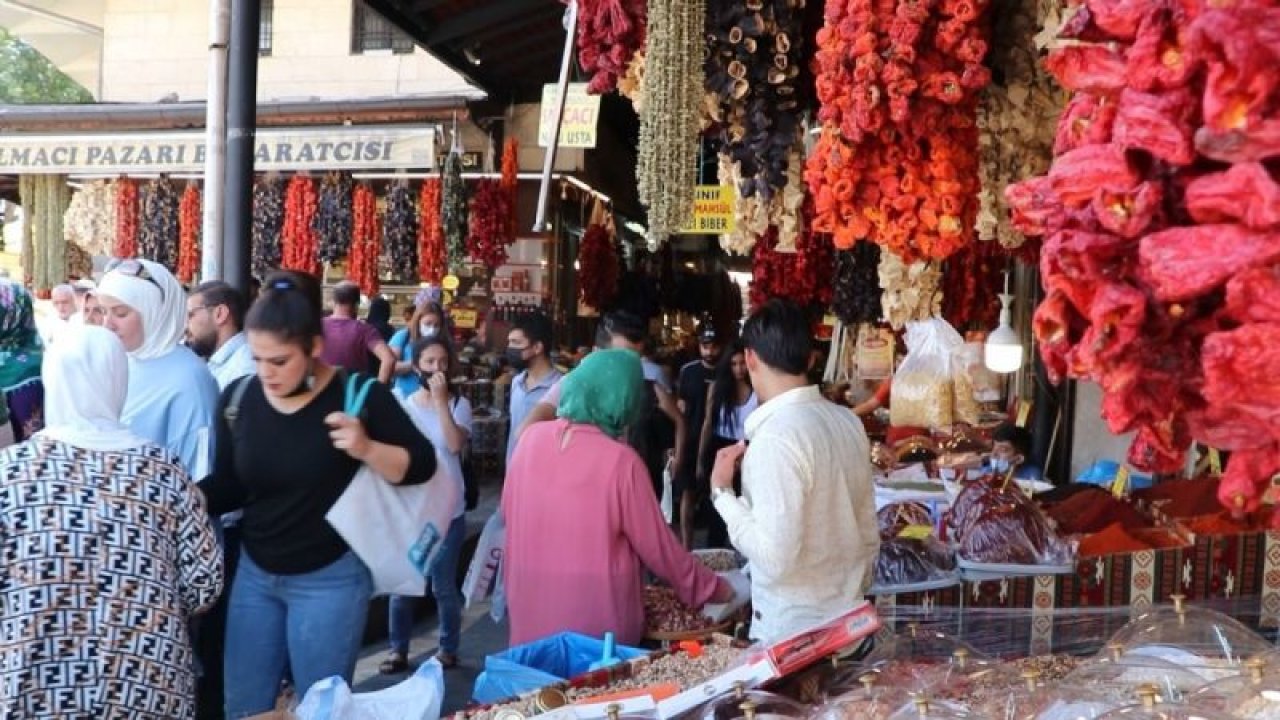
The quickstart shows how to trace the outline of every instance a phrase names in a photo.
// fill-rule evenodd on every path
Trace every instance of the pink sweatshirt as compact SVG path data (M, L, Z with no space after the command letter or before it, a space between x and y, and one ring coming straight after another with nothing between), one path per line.
M514 646L567 630L598 637L612 630L620 643L635 644L642 639L645 628L642 573L645 568L671 585L685 604L698 609L714 596L720 579L685 550L664 520L643 462L633 449L593 427L560 420L531 425L521 437L507 473L502 505L506 526L505 582L510 620L510 643ZM566 431L570 433L568 442L561 446Z

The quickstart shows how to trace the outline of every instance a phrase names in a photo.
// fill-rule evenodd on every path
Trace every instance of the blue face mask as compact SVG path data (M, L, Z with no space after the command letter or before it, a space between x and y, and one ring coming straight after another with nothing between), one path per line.
M998 458L992 457L989 462L991 469L997 473L1005 473L1010 470L1011 464L1007 458Z

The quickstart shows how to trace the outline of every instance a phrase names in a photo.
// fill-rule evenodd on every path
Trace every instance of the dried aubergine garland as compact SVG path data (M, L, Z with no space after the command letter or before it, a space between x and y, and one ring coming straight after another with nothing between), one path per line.
M251 249L253 274L260 279L264 279L271 272L280 268L283 258L281 248L281 234L284 221L284 185L277 177L262 177L254 184L253 197L252 245Z
M325 263L333 264L346 257L350 249L353 221L352 196L352 179L348 173L329 173L322 180L319 194L318 205L312 226L319 245L319 259Z
M879 284L878 270L880 258L880 247L871 242L861 241L850 250L837 251L834 287L834 311L842 322L850 326L862 323L878 323L882 316L881 299L882 291Z
M163 175L144 186L140 194L142 215L139 237L139 251L141 256L171 269L176 267L178 243L179 198L177 191L170 179Z
M446 160L441 193L441 219L446 243L448 267L451 273L457 274L466 260L466 247L468 219L468 205L466 184L462 177L462 159L459 153L451 152Z
M418 268L418 253L417 242L419 231L419 218L414 196L412 191L406 182L397 182L389 189L386 200L386 214L383 227L383 242L390 259L390 269L393 276L402 283L415 278Z

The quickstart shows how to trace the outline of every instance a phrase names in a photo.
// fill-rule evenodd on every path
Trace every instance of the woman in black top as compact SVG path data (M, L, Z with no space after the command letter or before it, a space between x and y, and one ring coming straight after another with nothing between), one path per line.
M257 366L257 374L228 386L220 404L214 474L201 483L214 516L243 509L240 525L244 552L231 591L225 658L225 708L227 718L247 717L273 709L287 667L300 694L318 681L337 674L351 682L373 585L368 570L324 518L363 463L395 483L424 483L435 473L435 449L418 431L387 387L375 383L359 418L344 415L344 376L320 360L323 340L319 286L311 276L279 272L269 278L246 320L247 339Z

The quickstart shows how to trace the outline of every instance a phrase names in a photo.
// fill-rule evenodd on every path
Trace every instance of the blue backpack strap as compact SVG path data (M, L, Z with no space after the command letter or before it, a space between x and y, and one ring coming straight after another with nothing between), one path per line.
M370 391L373 385L377 383L377 379L372 377L366 378L362 384L360 374L354 373L347 376L345 390L344 413L352 417L359 417L363 411Z

